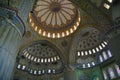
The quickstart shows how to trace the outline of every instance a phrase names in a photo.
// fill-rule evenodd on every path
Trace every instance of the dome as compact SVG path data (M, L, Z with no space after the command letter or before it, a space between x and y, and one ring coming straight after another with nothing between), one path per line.
M80 13L76 7L72 4L73 3L67 0L38 0L33 11L30 13L29 18L31 25L37 33L41 34L39 35L45 36L51 38L59 38L67 36L75 31L79 25L80 21Z

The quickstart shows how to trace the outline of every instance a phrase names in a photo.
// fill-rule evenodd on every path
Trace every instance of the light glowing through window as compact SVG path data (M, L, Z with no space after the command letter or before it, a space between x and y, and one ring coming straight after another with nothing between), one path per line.
M85 64L83 64L83 68L85 68Z
M55 69L53 69L53 73L55 73Z
M110 50L106 51L108 52L108 56L111 57L112 57L112 54Z
M89 50L89 54L92 54L91 50Z
M41 74L41 71L38 71L38 74Z
M110 68L108 69L110 76L111 79L115 78L115 74L112 68Z
M34 74L37 74L37 71L35 69Z
M109 5L105 3L104 2L104 7L107 9L111 8L110 7L110 5Z
M84 52L82 50L81 55L84 56Z
M107 75L105 71L103 71L104 80L108 80L108 79Z
M16 67L19 69L20 69L21 65L20 64Z
M39 64L40 60L39 57L37 61Z
M26 66L22 66L22 70L25 70Z
M88 55L88 53L89 52L85 51L85 55Z
M101 45L99 45L100 50L102 50L103 49Z
M92 49L93 53L96 53L95 49Z
M104 53L102 53L105 60L107 60L108 59L107 55L105 51L102 52Z
M95 64L95 62L92 62L93 67Z
M120 69L118 65L115 65L115 69L116 69L118 75L120 76Z
M99 56L100 62L103 62L103 57L101 55Z
M78 56L80 56L80 52L78 50Z
M86 64L89 66L87 67L90 67L90 63Z
M112 0L106 0L110 3L112 3L114 1Z
M99 48L96 47L96 51L99 52Z

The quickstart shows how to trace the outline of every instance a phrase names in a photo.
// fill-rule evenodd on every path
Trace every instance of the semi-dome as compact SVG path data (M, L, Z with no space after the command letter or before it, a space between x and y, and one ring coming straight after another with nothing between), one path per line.
M62 60L60 53L60 51L53 45L47 41L36 41L34 42L33 42L29 45L25 47L20 51L18 56L17 59L18 63L17 61L17 68L18 70L22 70L34 75L39 75L37 76L47 74L49 74L47 75L52 74L56 74L63 73L61 72L65 69L64 68Z

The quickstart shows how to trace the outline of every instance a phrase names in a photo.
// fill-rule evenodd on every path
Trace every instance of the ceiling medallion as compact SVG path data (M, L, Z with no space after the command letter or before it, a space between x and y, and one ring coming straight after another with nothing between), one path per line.
M79 25L81 20L80 17L80 13L76 7L72 4L73 3L67 0L38 0L33 11L29 14L29 19L31 26L36 32L43 36L45 36L49 38L59 38L64 37L69 35L75 31Z

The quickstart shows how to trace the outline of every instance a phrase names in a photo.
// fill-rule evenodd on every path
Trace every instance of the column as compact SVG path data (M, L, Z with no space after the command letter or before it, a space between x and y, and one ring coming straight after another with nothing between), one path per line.
M76 71L72 70L68 71L65 71L64 74L64 80L77 80L77 78Z
M21 0L20 6L18 8L18 15L20 16L24 23L26 23L28 18L29 12L32 11L32 10L35 0Z
M114 37L109 40L109 46L111 50L111 51L113 54L115 58L118 65L120 66L120 34Z
M110 32L108 36L110 37L109 44L111 50L115 58L117 64L120 66L120 9L119 11L120 7L120 0L115 0L114 2L113 0L112 11L112 15L114 23L113 29L111 30L111 34Z
M22 38L22 34L23 34L20 29L23 29L23 26L19 26L22 24L19 24L19 19L18 21L16 17L18 17L10 10L3 8L0 7L0 80L10 80L14 66L16 59L17 52L18 48L18 46Z

